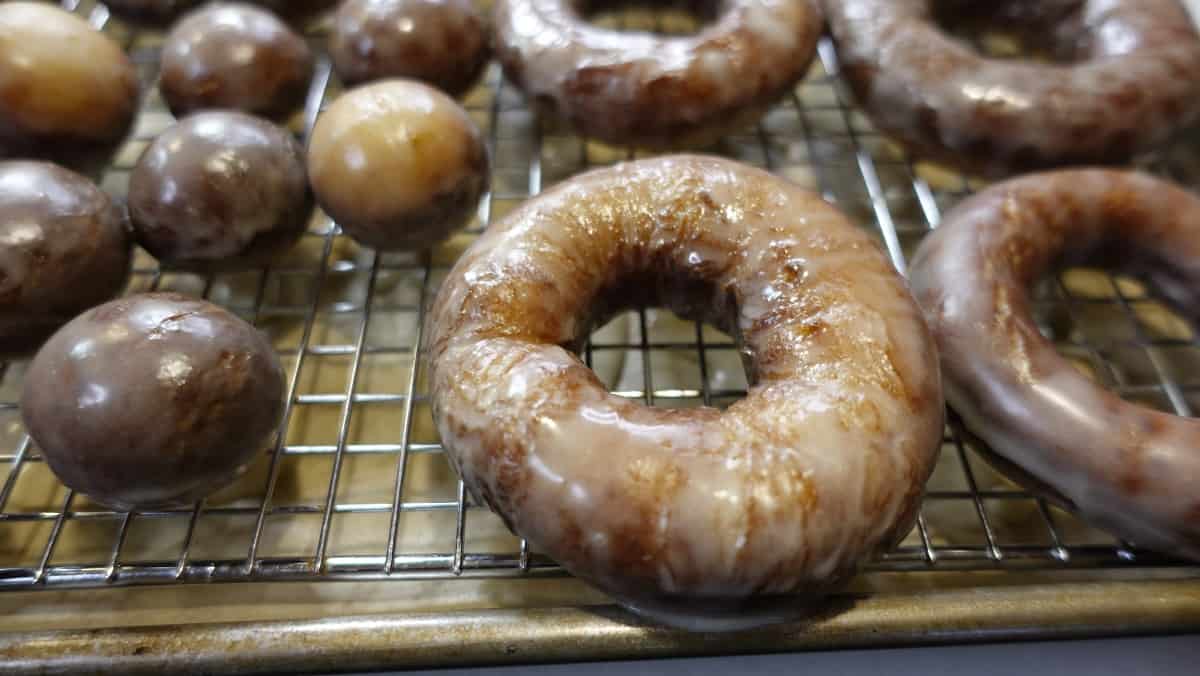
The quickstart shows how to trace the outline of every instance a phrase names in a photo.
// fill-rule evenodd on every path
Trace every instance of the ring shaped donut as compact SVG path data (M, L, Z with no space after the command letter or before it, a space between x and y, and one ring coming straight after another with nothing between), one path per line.
M941 439L943 410L936 354L918 307L875 240L818 197L764 171L721 158L669 156L588 172L539 195L489 229L469 248L444 281L431 314L432 411L447 452L473 496L494 509L512 529L577 575L641 612L695 629L730 628L772 620L800 611L796 596L814 597L833 588L866 559L904 535L911 526ZM665 305L686 318L707 320L739 339L752 385L746 397L727 408L655 408L611 394L571 349L614 312L640 303Z
M1037 488L1071 505L1087 520L1139 545L1200 560L1200 421L1159 412L1120 400L1072 367L1039 331L1032 317L1027 289L1055 264L1107 263L1144 276L1176 306L1195 312L1200 306L1200 198L1160 180L1135 172L1089 169L1035 174L998 184L965 201L923 242L910 269L911 280L940 347L948 399L969 430L1005 461L1021 469Z
M1008 0L998 3L966 3L947 0L827 0L826 11L838 48L842 72L877 127L930 158L991 174L1068 164L1123 162L1137 152L1153 147L1200 116L1200 42L1187 11L1175 0ZM962 14L985 4L995 12L982 18L1000 27L1016 27L1044 37L1066 64L988 58L963 41L944 33L935 20L935 10L947 5Z
M558 115L583 134L611 143L655 147L701 146L757 119L806 72L824 23L815 0L717 0L715 21L693 36L669 36L604 29L586 22L584 0L497 0L495 7L496 53L508 76L544 110Z

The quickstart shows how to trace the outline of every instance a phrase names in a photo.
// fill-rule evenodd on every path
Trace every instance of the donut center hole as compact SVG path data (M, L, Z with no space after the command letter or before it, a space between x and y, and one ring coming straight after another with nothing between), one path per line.
M610 391L653 407L665 408L726 407L745 396L754 379L754 361L737 334L738 307L731 292L720 290L701 264L683 263L671 252L659 252L667 255L652 255L612 278L612 282L585 303L585 327L592 327L572 346Z
M1175 281L1163 275L1152 281L1148 276L1111 267L1063 267L1043 277L1029 292L1033 317L1043 335L1053 342L1059 354L1084 375L1128 401L1173 414L1200 415L1200 335L1197 331L1196 317L1179 311L1193 303L1180 301Z
M749 385L745 359L737 340L715 326L702 320L686 319L666 308L650 307L621 312L592 331L579 351L580 355L611 392L659 408L692 408L707 406L723 409L745 396Z
M1084 57L1085 44L1080 38L1080 25L1077 19L1078 11L1082 5L1081 0L1047 0L1039 2L1017 0L995 3L982 3L971 0L934 0L931 8L934 21L947 33L966 43L988 58L1065 64L1076 63Z
M576 0L576 10L585 21L597 27L623 32L640 32L666 36L680 36L695 35L714 22L723 10L723 0Z

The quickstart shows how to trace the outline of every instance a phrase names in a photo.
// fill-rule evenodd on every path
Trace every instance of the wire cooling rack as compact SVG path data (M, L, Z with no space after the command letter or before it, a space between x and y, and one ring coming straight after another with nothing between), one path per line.
M493 165L492 189L471 228L445 245L422 254L381 254L356 246L319 212L297 249L269 267L242 273L203 277L164 270L139 251L130 292L165 288L203 296L232 309L270 335L288 372L288 407L278 440L236 485L186 510L126 513L109 511L57 483L20 425L18 402L24 362L5 363L0 374L0 504L0 589L88 587L221 581L387 579L563 575L556 565L507 532L495 516L470 501L442 454L432 423L420 359L423 312L457 254L482 228L546 186L583 170L635 157L635 153L582 139L535 117L494 64L464 103L487 136ZM954 172L909 160L854 108L839 77L836 53L826 37L809 76L756 126L726 139L712 151L763 167L817 190L879 237L898 270L924 234L937 225L943 212L979 184ZM904 542L869 565L874 571L1005 570L1171 566L1179 562L1123 544L1007 481L987 465L951 418L917 526ZM1039 284L1033 298L1043 330L1079 368L1129 399L1184 416L1200 405L1200 344L1190 324L1156 301L1139 281L1088 269L1071 269ZM582 354L616 393L658 406L728 405L746 392L735 343L710 327L681 321L658 309L637 309L594 334ZM102 3L68 0L62 3L126 44L143 74L146 100L134 136L100 177L105 188L123 197L129 171L145 144L172 121L154 90L159 35L113 22ZM340 87L322 55L302 114L293 123L304 136ZM687 15L633 11L594 19L620 27L674 31L688 29ZM1196 154L1186 147L1147 163L1186 184L1194 185ZM323 38L320 23L308 33L319 53Z

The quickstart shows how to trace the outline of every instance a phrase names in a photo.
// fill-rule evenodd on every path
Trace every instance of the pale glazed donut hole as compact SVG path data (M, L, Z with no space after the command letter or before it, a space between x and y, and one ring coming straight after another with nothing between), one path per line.
M410 80L388 80L352 90L338 98L318 119L308 145L308 169L313 190L322 208L356 241L380 249L422 249L441 241L468 221L488 183L488 157L481 133L468 115L453 99L429 86Z
M58 8L31 2L0 3L0 158L34 155L67 155L112 144L124 137L130 126L138 103L138 77L132 62L113 40L93 29L82 19Z

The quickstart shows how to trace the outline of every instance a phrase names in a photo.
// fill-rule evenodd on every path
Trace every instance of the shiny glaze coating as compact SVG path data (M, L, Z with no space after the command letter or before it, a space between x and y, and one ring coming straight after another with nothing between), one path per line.
M960 204L922 244L910 270L914 291L927 314L940 349L948 399L970 430L1000 456L1032 478L1032 487L1075 507L1083 518L1139 545L1200 559L1200 421L1177 417L1122 401L1071 366L1039 331L1031 315L1028 292L1033 283L1057 263L1111 264L1146 276L1165 296L1194 317L1200 305L1200 198L1146 174L1092 169L1029 175L991 187Z
M308 145L308 167L313 189L321 206L349 235L361 243L380 249L424 249L443 240L470 220L488 183L488 160L485 146L477 126L453 99L426 85L410 80L387 80L354 89L340 96L318 119Z
M305 231L313 204L308 188L302 147L287 130L265 120L238 112L205 112L192 115L170 127L146 148L131 173L128 202L135 233L140 244L163 263L176 267L197 270L229 269L260 264L290 247Z
M462 94L475 83L488 60L488 37L486 23L471 0L346 0L337 9L328 48L335 68L342 81L350 85L392 77L412 78L426 82L454 96Z
M1119 162L1162 141L1200 116L1200 42L1189 16L1177 0L1059 0L1055 2L1010 0L999 4L998 25L1019 25L1049 37L1054 52L1074 62L1049 64L988 58L944 32L932 19L934 0L826 0L826 10L838 47L842 70L875 125L928 157L991 174L1064 164Z
M254 327L211 303L177 294L157 293L122 298L91 309L61 328L36 355L25 377L22 410L25 425L60 481L97 501L122 510L186 506L229 483L263 449L275 431L283 411L283 373L272 347Z
M302 103L313 73L313 55L306 41L270 11L242 3L217 3L189 13L172 28L163 46L161 61L161 92L172 112L179 116L200 109L235 109L260 115L279 115L289 113Z
M138 105L139 84L135 67L116 42L93 29L79 17L47 4L27 2L0 3L0 158L53 155L57 157L115 144L128 132Z
M36 347L50 333L82 311L111 298L121 291L128 277L131 244L124 212L87 178L48 162L0 161L0 353L18 352Z
M655 147L699 146L714 141L722 135L754 121L807 72L823 22L815 0L721 0L716 20L694 36L663 36L646 33L613 31L589 24L581 15L577 0L497 0L495 6L495 50L508 75L534 102L555 112L582 133L608 142Z
M449 456L473 495L499 513L512 529L570 570L635 609L693 629L733 628L804 610L794 595L814 597L830 590L879 550L904 536L911 527L942 436L943 407L936 353L918 307L875 241L820 198L763 171L725 159L683 155L633 162L580 175L536 197L490 228L468 249L443 282L430 316L431 391L434 419ZM640 303L666 305L685 318L706 320L740 339L752 385L746 398L721 411L713 408L661 409L613 395L570 348L615 311ZM781 607L765 602L783 594Z

